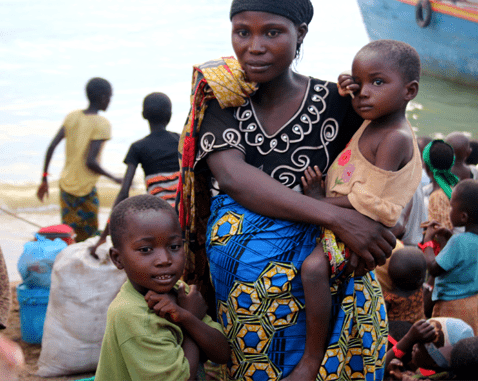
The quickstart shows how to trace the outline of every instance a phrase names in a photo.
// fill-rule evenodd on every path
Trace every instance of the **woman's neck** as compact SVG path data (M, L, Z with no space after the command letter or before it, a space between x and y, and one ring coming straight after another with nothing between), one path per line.
M294 72L290 68L282 74L271 81L259 84L259 88L253 96L252 99L255 104L267 108L268 105L280 103L284 100L289 100L299 94L303 95L304 89L304 84L307 83L307 78L299 74Z

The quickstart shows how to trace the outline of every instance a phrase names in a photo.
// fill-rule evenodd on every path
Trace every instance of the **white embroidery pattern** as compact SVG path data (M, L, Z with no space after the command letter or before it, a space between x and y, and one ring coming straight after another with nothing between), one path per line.
M292 184L296 183L307 167L311 165L310 158L310 152L324 150L325 166L322 170L326 170L330 164L330 156L327 146L338 137L339 123L334 117L322 120L322 115L327 109L326 100L329 94L328 83L314 85L312 92L309 88L310 80L307 91L299 111L273 135L268 135L261 125L254 111L253 105L248 101L242 106L236 109L235 116L239 123L238 130L231 128L224 131L222 136L224 143L216 145L216 139L213 133L208 132L203 135L200 142L201 148L198 160L204 157L212 151L226 147L234 147L246 154L245 146L255 147L260 154L265 156L273 152L281 154L289 154L290 158L287 165L279 165L271 171L271 176L285 185L290 187ZM292 146L305 140L320 125L320 141L315 144L297 147L290 151Z

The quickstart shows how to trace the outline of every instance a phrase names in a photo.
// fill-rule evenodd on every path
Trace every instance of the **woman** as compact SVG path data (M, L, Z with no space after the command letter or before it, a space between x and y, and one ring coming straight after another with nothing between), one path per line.
M385 311L380 289L372 272L363 277L342 279L333 283L335 305L327 353L318 374L311 359L302 358L305 342L305 318L303 290L300 279L300 265L314 247L322 225L330 229L361 257L367 270L384 263L395 242L393 235L382 226L352 210L340 209L300 194L300 177L310 164L318 165L323 173L363 121L353 111L349 99L340 97L336 85L297 74L290 67L306 35L314 11L309 0L234 0L231 8L232 42L237 58L209 62L195 69L191 112L180 143L183 171L180 187L180 218L185 229L187 250L194 252L189 262L189 276L200 281L207 280L207 263L201 260L202 229L207 218L206 249L216 296L218 321L222 323L233 350L232 363L228 368L227 379L279 379L290 375L290 379L343 379L382 379L387 328ZM208 197L200 185L206 185L214 196L209 210Z

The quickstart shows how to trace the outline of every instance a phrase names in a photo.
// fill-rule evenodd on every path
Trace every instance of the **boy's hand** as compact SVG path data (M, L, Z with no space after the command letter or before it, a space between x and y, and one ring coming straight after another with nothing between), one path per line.
M410 338L411 343L426 343L431 342L435 339L437 334L434 326L428 323L426 320L422 319L414 323L406 335Z
M176 302L174 297L168 294L159 294L149 291L145 296L145 300L147 301L149 308L153 310L157 315L170 321L174 323L180 323L184 316L184 309L178 306Z
M305 195L319 200L325 197L325 182L322 178L322 174L318 166L314 166L314 170L310 167L307 168L304 173L304 176L301 177L302 187L303 185L303 191Z
M45 196L45 194L48 199L49 195L49 188L48 183L46 178L43 178L42 182L39 187L37 191L37 197L42 203Z
M354 93L359 90L360 86L356 84L352 76L350 71L345 71L339 75L337 85L339 93L342 97L347 97L345 96L350 95L353 99L354 97Z
M206 314L207 310L207 305L202 295L199 291L196 285L191 285L190 290L188 294L185 293L185 284L180 284L178 292L178 305L188 311L199 319L202 320Z

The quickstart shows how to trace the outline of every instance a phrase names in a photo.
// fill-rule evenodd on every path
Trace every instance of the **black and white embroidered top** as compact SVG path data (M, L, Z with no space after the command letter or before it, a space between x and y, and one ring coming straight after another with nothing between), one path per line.
M290 120L272 135L266 133L257 117L251 102L237 108L221 109L216 100L211 101L207 109L201 126L198 153L196 159L196 165L211 152L228 149L237 149L244 153L246 162L260 169L289 188L301 191L300 179L307 167L317 165L324 174L330 165L351 138L363 121L353 110L349 97L340 97L335 83L310 78L305 96L299 109Z

